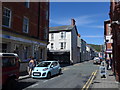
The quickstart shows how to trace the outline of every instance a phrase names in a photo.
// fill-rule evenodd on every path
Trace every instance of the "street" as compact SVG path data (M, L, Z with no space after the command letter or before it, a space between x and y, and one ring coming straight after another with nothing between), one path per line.
M36 88L64 88L79 89L83 88L83 87L88 80L92 73L93 72L98 69L98 65L94 65L92 60L90 61L88 61L81 63L76 64L69 66L63 68L63 73L60 75L53 76L51 79L36 79L28 78L21 80L18 81L18 85L17 89L22 90L20 89L24 89L27 90L25 89Z

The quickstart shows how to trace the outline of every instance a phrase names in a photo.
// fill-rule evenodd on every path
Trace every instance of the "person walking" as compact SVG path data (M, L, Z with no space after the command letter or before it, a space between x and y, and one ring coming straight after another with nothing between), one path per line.
M32 70L33 70L35 66L35 62L33 57L31 57L31 61L30 59L28 66L28 70L29 76L31 76Z

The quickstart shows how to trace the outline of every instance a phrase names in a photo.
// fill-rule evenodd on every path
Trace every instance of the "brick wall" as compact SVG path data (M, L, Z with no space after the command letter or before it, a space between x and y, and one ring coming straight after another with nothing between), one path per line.
M110 13L111 25L113 36L113 68L115 69L113 69L116 76L116 80L120 82L120 30L119 32L120 28L120 24L119 24L115 22L112 21L119 21L120 17L120 1L118 2L111 2L110 9Z
M39 39L43 41L47 41L44 38L44 33L42 33L46 31L44 31L45 29L43 28L47 28L48 31L49 23L48 18L46 21L46 16L45 18L46 12L49 8L49 4L48 4L41 2L40 5L40 9L39 7L39 3L37 2L30 2L30 7L28 8L26 8L23 2L4 2L3 5L3 7L6 7L12 10L11 28L7 28L3 27L3 30L11 31L14 32L24 35L32 37ZM23 32L23 18L24 16L28 18L29 18L29 30L28 34L24 33ZM37 23L40 21L40 24ZM40 14L40 18L39 16ZM41 28L38 28L39 27Z

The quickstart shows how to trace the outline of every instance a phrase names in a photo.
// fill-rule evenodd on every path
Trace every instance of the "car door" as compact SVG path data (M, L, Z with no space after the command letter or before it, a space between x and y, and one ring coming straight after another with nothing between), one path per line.
M55 74L58 74L59 72L59 67L58 62L54 62L54 68Z
M55 64L54 66L55 63L53 61L50 67L51 68L50 72L51 70L51 75L54 75L55 73Z

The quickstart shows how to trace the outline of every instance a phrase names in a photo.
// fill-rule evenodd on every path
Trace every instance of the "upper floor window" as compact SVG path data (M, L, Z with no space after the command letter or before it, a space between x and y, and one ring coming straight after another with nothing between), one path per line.
M51 33L51 40L54 40L54 35L55 34Z
M66 32L61 32L61 39L65 39L66 37Z
M24 17L23 20L23 32L28 33L29 25L29 19L26 17Z
M3 9L3 16L2 25L9 27L10 27L11 21L11 10L5 7Z
M28 9L30 7L30 3L29 0L26 0L26 2L24 2L24 4Z
M111 28L109 23L108 26L108 35L111 35Z
M47 27L45 27L44 32L44 39L47 39L48 37L48 31Z

